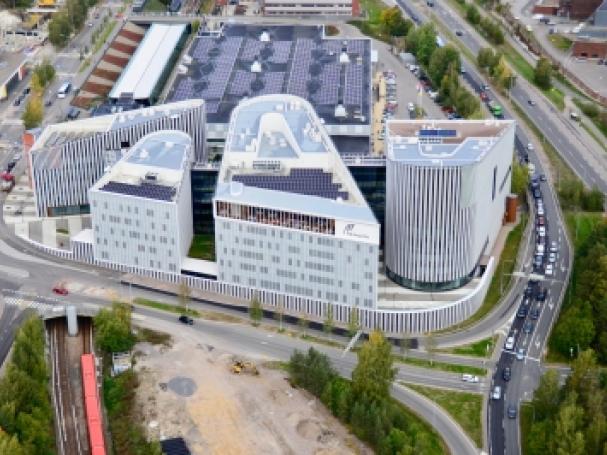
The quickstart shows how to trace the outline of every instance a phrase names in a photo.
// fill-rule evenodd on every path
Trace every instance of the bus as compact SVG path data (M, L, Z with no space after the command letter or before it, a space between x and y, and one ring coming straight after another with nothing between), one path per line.
M59 98L65 98L70 91L72 86L70 82L66 82L61 85L61 86L58 91L57 96Z

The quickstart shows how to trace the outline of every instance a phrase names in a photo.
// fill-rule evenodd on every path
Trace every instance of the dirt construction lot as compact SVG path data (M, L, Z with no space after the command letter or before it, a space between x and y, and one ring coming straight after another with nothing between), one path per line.
M310 394L291 387L282 371L259 366L259 376L232 373L230 368L235 356L209 345L201 345L176 334L170 348L143 343L137 345L138 354L136 366L140 379L140 386L137 392L150 437L159 439L183 436L194 454L234 455L239 454L306 454L331 455L372 453L353 436Z

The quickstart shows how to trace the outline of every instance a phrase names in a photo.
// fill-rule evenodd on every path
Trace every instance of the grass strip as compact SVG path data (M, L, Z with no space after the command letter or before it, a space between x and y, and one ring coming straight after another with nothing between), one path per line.
M193 236L193 239L188 253L188 257L205 260L211 261L215 261L215 244L214 235L210 234L198 234Z
M482 395L474 393L453 391L413 384L403 383L403 385L412 389L428 398L436 403L452 416L454 420L458 423L479 448L483 447L482 436L482 425L481 421L482 411Z
M381 12L389 7L380 0L361 0L361 7L367 17L366 20L354 20L348 21L348 24L355 26L364 34L376 39L387 43L391 43L391 37L383 31L383 28L381 22Z
M199 310L188 308L186 314L192 317L213 321L236 323L241 323L245 321L242 318L228 314L213 311ZM177 305L139 297L138 297L133 300L133 304L140 305L159 310L179 314L184 314L181 307Z
M170 334L142 327L137 327L137 342L147 342L151 344L164 346L169 347L172 345L172 338Z
M397 362L423 368L433 369L447 372L464 374L465 373L481 376L485 376L488 371L484 368L476 367L465 365L455 364L443 362L431 361L428 359L423 359L411 357L406 357L395 355L394 358Z
M519 419L519 423L521 438L521 454L529 454L529 445L530 441L529 439L531 426L533 421L533 407L530 403L522 402L521 401Z
M442 352L460 355L471 356L485 358L491 357L495 344L497 340L497 336L493 336L470 344L464 345L442 350L439 352Z
M562 51L567 51L572 47L573 41L565 36L558 34L553 34L548 36L548 39L555 48Z
M583 129L599 144L603 150L607 152L607 145L605 144L605 140L607 137L607 132L604 132L601 128L600 131L606 136L603 138L599 137L592 128L585 123L586 122L582 122L580 123ZM594 120L590 120L593 121L594 123Z
M117 24L117 20L112 20L106 24L103 30L95 42L92 53L93 55L99 51L106 42L108 38Z

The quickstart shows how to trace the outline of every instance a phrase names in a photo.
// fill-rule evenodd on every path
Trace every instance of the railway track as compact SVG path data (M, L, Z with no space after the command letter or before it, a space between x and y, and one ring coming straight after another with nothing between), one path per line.
M55 318L47 321L47 325L51 366L51 377L55 415L55 420L57 451L59 455L89 455L89 450L86 433L82 431L86 424L82 417L83 401L81 388L75 391L74 382L80 381L79 369L74 367L74 359L79 360L81 354L91 352L91 321L87 318L78 318L79 327L78 342L69 342L72 347L68 347L68 337L67 324L64 318Z

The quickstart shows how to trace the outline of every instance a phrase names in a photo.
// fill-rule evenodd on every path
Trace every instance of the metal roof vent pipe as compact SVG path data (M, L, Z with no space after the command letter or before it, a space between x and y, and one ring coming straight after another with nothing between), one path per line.
M341 64L345 64L350 63L350 59L347 53L345 52L343 52L340 54L339 61Z
M260 38L259 38L261 42L270 42L270 36L268 32L267 31L263 31L260 36Z

